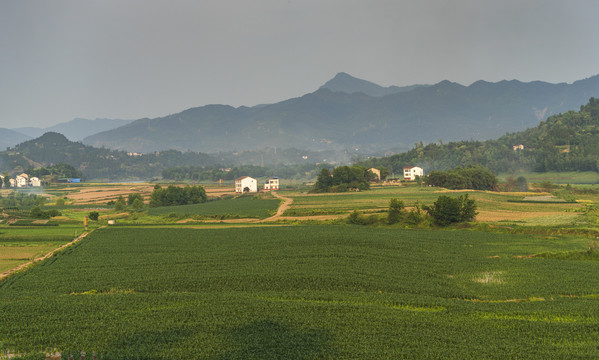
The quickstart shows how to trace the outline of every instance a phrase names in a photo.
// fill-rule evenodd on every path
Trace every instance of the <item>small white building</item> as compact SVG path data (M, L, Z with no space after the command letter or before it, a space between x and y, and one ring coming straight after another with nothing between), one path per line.
M4 176L2 175L0 175L0 188L4 187Z
M422 177L424 176L424 172L422 168L420 167L414 166L410 166L412 167L405 167L403 168L404 176L404 180L408 180L412 181L416 179L417 175L418 177Z
M237 178L235 181L235 192L238 193L254 192L258 192L258 189L257 180L253 178L246 176L242 176L244 177Z
M266 179L264 186L264 190L279 190L279 178L277 177L274 177Z
M27 187L29 184L29 176L26 174L25 173L18 175L16 178L16 187Z
M11 178L9 179L10 187L16 187L16 180Z
M35 187L40 187L41 185L41 181L40 179L36 177L33 177L29 179L29 182L30 186Z

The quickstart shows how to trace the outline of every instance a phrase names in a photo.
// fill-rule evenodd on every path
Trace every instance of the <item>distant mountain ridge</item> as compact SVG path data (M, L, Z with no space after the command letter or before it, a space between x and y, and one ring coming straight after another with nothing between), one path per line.
M62 134L72 141L80 141L89 136L100 132L109 130L123 126L133 121L134 120L106 119L97 119L93 120L80 118L77 118L70 121L57 124L53 126L45 128L30 127L16 128L13 130L26 135L32 138L36 138L48 132L56 132Z
M479 81L467 86L447 81L380 96L371 96L362 91L349 93L357 88L355 84L364 84L369 82L351 80L349 75L338 74L328 85L341 91L334 91L324 86L312 93L277 103L251 107L233 107L225 105L210 105L189 109L180 113L153 119L140 119L118 128L102 132L85 138L83 142L90 145L130 151L145 152L168 149L188 150L208 153L280 147L313 150L363 149L367 151L379 151L391 148L409 149L415 142L424 142L462 140L484 140L498 137L508 132L520 131L536 125L550 115L577 109L591 97L599 97L599 75L569 84L554 84L538 81L525 83L515 80L494 83Z
M397 93L410 91L418 88L431 86L429 85L414 85L402 87L394 86L384 87L366 80L356 78L344 72L340 72L332 79L326 82L320 89L328 89L335 92L343 92L348 94L361 93L374 97L384 96Z
M8 148L13 146L24 141L31 139L31 137L17 131L9 129L4 128L0 128L0 150Z

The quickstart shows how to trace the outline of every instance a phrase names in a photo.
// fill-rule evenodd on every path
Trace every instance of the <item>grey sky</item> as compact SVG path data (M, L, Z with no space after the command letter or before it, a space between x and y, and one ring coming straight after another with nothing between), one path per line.
M0 127L49 126L78 117L132 119L161 116L216 102L235 106L277 102L313 91L340 71L386 86L438 82L446 79L468 85L477 80L497 81L507 79L570 82L599 74L599 50L597 46L599 2L595 0L400 0L396 1L368 0L252 0L226 1L164 0L0 0Z

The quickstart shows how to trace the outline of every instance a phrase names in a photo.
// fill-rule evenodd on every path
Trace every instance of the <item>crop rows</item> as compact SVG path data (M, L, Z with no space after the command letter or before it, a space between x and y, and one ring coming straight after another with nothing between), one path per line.
M275 212L280 202L278 199L255 199L251 197L243 197L235 199L210 201L205 203L179 206L171 206L151 208L148 215L167 215L171 214L192 216L194 215L202 217L228 217L251 218L265 218L270 216Z
M417 231L351 226L295 226L216 229L173 229L113 228L101 229L63 253L0 284L0 348L23 354L56 349L67 352L96 352L100 358L292 359L338 358L588 358L596 355L595 345L599 344L599 289L598 262L530 258L522 257L535 253L584 249L585 240L568 237L544 239L521 235L509 235L456 231Z

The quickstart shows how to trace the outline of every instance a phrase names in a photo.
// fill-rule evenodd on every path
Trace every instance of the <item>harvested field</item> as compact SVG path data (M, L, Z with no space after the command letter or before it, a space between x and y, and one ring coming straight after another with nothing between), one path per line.
M64 191L68 193L67 197L73 200L78 204L97 203L104 203L115 200L121 195L125 197L132 193L140 193L147 203L155 185L151 184L124 184L122 185L102 185L86 187L78 187L74 186L65 188ZM225 195L234 195L234 188L212 187L205 187L205 191L209 197L219 197ZM176 185L183 187L184 185Z

